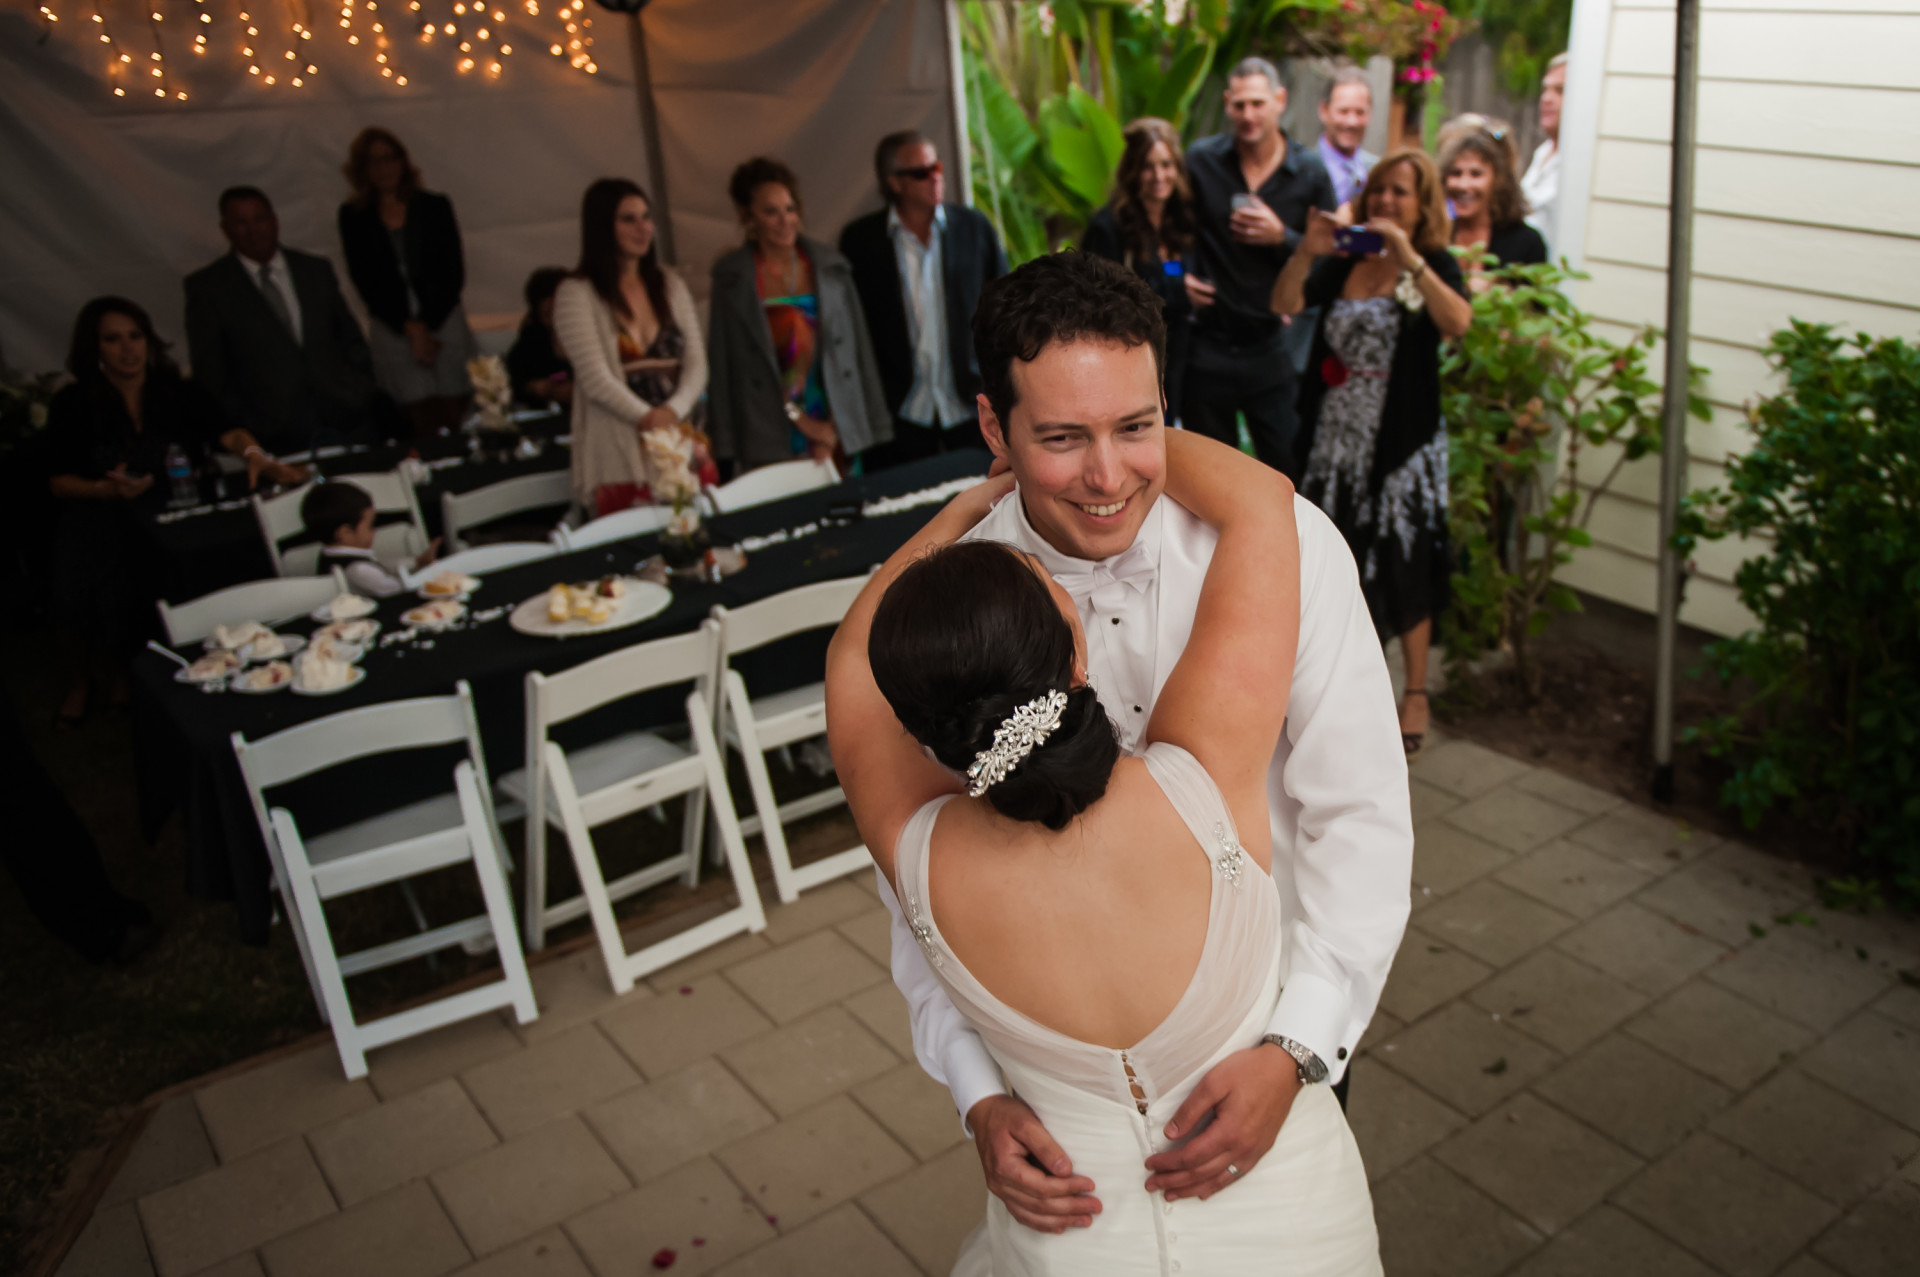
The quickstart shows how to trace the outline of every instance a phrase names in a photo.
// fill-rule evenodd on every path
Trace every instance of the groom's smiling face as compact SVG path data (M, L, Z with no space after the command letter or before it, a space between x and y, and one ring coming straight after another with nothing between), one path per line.
M1089 560L1107 559L1130 548L1165 481L1165 447L1160 381L1152 347L1101 340L1047 343L1032 361L1015 360L1010 374L1018 396L1006 422L999 421L984 394L979 397L982 430L990 447L1011 465L1029 521L1047 542L1066 555Z

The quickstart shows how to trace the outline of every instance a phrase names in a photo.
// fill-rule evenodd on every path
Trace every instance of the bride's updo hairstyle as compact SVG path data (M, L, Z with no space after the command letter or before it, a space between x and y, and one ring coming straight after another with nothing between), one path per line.
M1058 830L1104 794L1120 750L1115 730L1091 686L1073 687L1074 645L1072 631L1045 584L1017 551L998 541L969 541L939 548L906 568L880 599L869 634L869 660L876 684L907 731L947 767L964 774L1017 708L1057 690L1069 694L1057 728L984 795L1001 814Z

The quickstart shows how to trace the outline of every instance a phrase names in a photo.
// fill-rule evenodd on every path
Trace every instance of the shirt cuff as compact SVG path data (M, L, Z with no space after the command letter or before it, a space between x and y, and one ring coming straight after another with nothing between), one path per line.
M1340 1029L1346 1019L1347 999L1341 990L1325 978L1298 972L1288 979L1269 1024L1269 1032L1290 1038L1314 1052L1328 1068L1328 1081L1336 1081L1344 1071L1347 1055L1341 1048Z
M966 1117L980 1100L1009 1093L998 1067L976 1036L964 1033L949 1044L942 1059L946 1079L965 1133L971 1139L974 1135Z

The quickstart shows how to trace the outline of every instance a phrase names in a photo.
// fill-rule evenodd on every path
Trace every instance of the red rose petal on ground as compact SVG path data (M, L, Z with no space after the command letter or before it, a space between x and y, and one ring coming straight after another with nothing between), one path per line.
M678 991L683 995L691 995L694 991L692 986L682 985Z
M661 1248L652 1256L651 1264L654 1269L663 1270L672 1266L676 1262L677 1254L672 1248Z
M692 1245L696 1247L703 1247L706 1243L706 1239L702 1237L696 1237L692 1239Z

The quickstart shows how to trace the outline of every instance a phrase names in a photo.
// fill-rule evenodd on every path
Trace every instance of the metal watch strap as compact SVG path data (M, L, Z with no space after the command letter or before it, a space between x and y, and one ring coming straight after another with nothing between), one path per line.
M1295 1060L1301 1085L1311 1085L1323 1082L1327 1079L1328 1071L1324 1063L1317 1054L1303 1044L1279 1034L1267 1034L1261 1040L1261 1044L1272 1044L1284 1051Z

